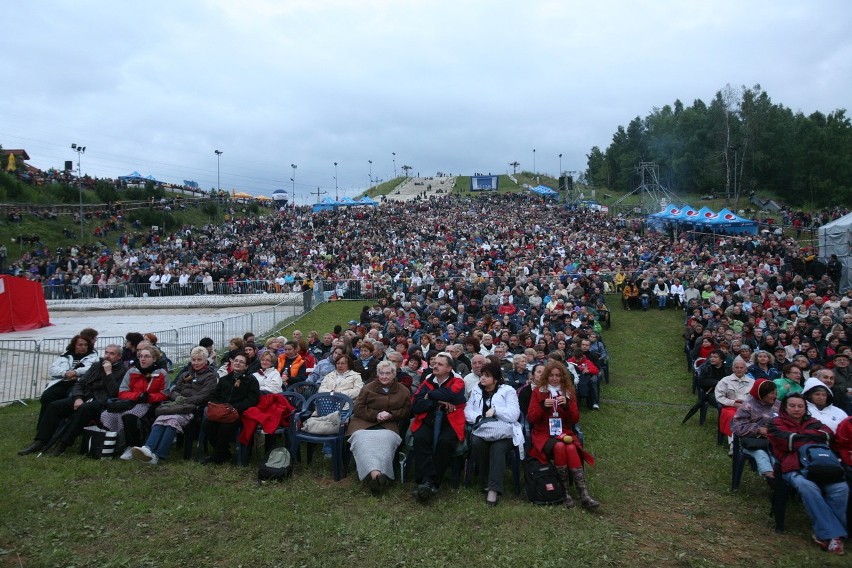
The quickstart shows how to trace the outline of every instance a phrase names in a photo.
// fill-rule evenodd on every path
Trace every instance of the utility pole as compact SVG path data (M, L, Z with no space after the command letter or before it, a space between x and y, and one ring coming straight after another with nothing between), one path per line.
M291 178L292 186L292 205L294 209L296 207L295 186L295 181L297 165L291 163L291 167L293 171L293 177Z
M338 166L338 162L334 162L335 172L334 181L335 179L335 201L339 201L338 180L338 172L337 168Z
M84 218L82 194L82 186L81 163L81 155L85 153L86 147L73 143L72 142L71 147L77 154L78 177L77 181L79 197L80 217L80 238L82 242L84 231Z
M221 192L220 181L220 157L223 152L217 149L218 150L214 150L214 152L217 156L217 193Z

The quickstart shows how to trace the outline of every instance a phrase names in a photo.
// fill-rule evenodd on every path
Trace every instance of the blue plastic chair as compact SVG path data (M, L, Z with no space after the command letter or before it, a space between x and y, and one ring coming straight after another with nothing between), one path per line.
M317 393L319 388L319 384L302 381L291 386L285 391L285 395L288 393L296 393L302 396L306 400Z
M344 473L343 462L343 455L345 450L344 437L347 426L354 409L354 401L349 397L339 393L324 392L313 395L306 401L298 418L291 448L291 454L298 457L299 445L303 441L309 444L307 450L307 463L311 462L315 444L329 444L332 449L332 462L333 474L335 481L339 481ZM336 434L326 435L312 434L303 430L304 423L312 415L326 416L335 412L340 412L340 428Z

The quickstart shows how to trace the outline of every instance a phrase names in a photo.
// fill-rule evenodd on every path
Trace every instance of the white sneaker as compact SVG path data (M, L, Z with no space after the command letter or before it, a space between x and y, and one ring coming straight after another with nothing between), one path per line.
M601 409L599 408L601 407L597 404L593 404L592 409L597 410Z
M133 459L132 447L127 447L122 454L119 459L127 461Z
M155 456L147 446L143 446L141 447L135 447L131 448L133 458L139 461L146 462L150 462Z
M158 456L154 454L149 461L145 462L146 464L151 465L157 465L159 461L159 460Z

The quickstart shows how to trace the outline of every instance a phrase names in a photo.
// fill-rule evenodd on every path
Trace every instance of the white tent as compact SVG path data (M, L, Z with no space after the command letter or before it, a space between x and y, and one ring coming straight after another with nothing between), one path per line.
M819 228L819 258L827 264L832 254L836 254L843 267L840 280L839 291L844 291L852 286L852 258L849 251L852 244L852 212Z

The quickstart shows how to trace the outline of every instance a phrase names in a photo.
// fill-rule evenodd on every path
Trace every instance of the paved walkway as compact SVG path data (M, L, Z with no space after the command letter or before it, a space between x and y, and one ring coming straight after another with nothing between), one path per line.
M425 191L425 197L446 195L451 191L455 182L455 177L446 177L422 178L412 177L405 181L389 194L386 195L386 199L390 201L410 201L415 199L418 195L423 196Z

